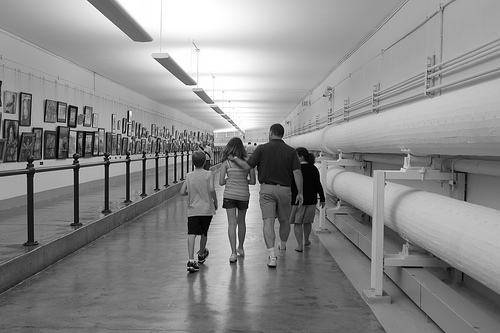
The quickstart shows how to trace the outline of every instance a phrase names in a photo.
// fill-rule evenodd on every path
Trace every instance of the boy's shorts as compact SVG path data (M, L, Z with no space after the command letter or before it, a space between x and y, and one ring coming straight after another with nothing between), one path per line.
M188 217L188 234L201 235L207 236L208 230L213 216L209 215L211 216L196 216Z
M290 187L265 184L261 184L260 193L260 199L259 199L262 215L262 219L270 218L274 218L278 217L280 222L288 222L289 220L291 209L291 201L292 195Z
M226 209L236 208L239 210L244 210L248 209L249 201L245 201L233 199L229 199L223 198L223 205L222 207Z

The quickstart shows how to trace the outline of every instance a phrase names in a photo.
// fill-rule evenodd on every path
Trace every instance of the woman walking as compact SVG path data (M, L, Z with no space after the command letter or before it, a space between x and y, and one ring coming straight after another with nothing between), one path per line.
M290 217L290 223L294 225L294 232L297 242L297 246L294 251L303 252L303 246L307 246L311 243L309 239L315 215L316 206L319 195L321 209L325 207L325 198L323 188L321 184L319 172L315 165L315 156L307 151L303 146L295 149L300 160L303 179L303 196L304 198L303 205L298 205L294 202L297 195L297 190L295 184L292 185L292 209Z
M237 260L237 256L244 256L244 248L243 248L246 232L246 225L245 218L248 207L250 194L248 185L255 185L256 182L254 169L246 171L228 159L228 155L236 156L242 160L246 160L246 151L241 139L237 137L230 139L226 146L222 151L222 161L220 169L219 185L225 185L223 197L223 206L226 210L228 221L228 235L232 253L230 254L229 262L234 264ZM236 247L236 234L238 234L238 247Z

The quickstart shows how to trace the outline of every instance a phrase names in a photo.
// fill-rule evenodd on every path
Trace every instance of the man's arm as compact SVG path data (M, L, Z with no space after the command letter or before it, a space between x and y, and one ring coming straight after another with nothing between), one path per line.
M234 161L239 167L247 171L249 171L252 169L247 163L247 162L237 157L235 157L231 155L229 155L228 158L230 161Z
M298 193L296 199L296 204L301 205L303 204L303 180L302 173L300 169L295 169L297 170L293 170L293 173L294 179Z

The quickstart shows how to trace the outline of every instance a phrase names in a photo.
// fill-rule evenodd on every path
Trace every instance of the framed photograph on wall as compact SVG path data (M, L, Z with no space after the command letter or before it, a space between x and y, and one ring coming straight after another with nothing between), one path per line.
M117 142L116 155L121 155L121 150L122 136L121 134L117 134Z
M124 137L122 138L121 149L121 153L122 155L126 155L129 147L128 148L129 139L128 137Z
M99 154L99 133L97 130L96 132L92 132L94 133L93 144L92 155L94 156L98 156Z
M131 128L129 134L129 136L133 136L131 137L135 136L135 132L136 124L135 120L132 120L131 123Z
M58 102L57 105L57 122L59 122L66 123L67 115L67 103L63 102Z
M127 118L128 122L131 122L132 120L132 110L128 110L127 113Z
M117 121L117 119L116 114L111 114L111 131L112 133L116 133Z
M112 155L117 155L117 136L118 135L114 134L112 135L111 152Z
M106 146L105 150L107 153L112 154L112 133L110 132L106 132Z
M78 108L77 106L69 105L68 108L68 127L70 127L74 128L77 126Z
M57 102L53 100L46 99L45 103L44 116L44 122L49 123L55 123L57 119Z
M32 131L35 135L35 139L33 151L33 155L35 160L39 160L42 159L42 148L43 132L43 128L35 127L31 129L33 130Z
M99 114L95 113L94 113L92 115L92 127L94 128L98 128L99 124Z
M18 92L4 91L4 112L8 114L17 114L18 104Z
M77 151L78 131L71 129L70 128L69 139L68 152L68 156L69 158L73 158L73 155L78 152Z
M20 106L19 125L22 126L31 126L32 101L32 94L21 92L20 95Z
M3 135L6 140L6 146L5 151L4 162L13 162L17 161L18 146L18 142L19 124L17 120L5 119L4 122L4 128Z
M80 157L83 157L84 155L85 135L85 132L83 131L78 131L77 133L76 152Z
M104 155L105 151L105 129L103 128L99 128L98 131L98 136L99 140L98 145L98 155Z
M0 139L0 162L2 162L4 161L4 157L6 144L6 139Z
M35 135L36 134L32 133L23 132L21 135L20 147L18 157L18 162L26 162L28 157L32 155L33 155L33 151L35 139Z
M122 125L121 132L122 134L126 134L127 132L128 123L127 118L122 118Z
M83 156L86 157L91 157L92 155L93 150L93 146L94 132L85 132L84 141L84 147Z
M89 106L84 106L84 121L83 126L87 127L91 127L92 123L92 118L93 108Z
M44 159L55 159L56 157L56 138L57 134L56 131L49 130L45 130L44 133L44 141L43 145L44 155Z
M56 158L59 159L64 159L68 158L69 144L69 134L70 130L69 127L62 126L58 126L57 129L57 143L56 152L57 150Z

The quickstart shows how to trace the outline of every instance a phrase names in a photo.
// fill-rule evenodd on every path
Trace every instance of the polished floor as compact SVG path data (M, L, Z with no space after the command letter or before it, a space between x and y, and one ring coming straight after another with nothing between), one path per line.
M271 269L266 266L267 251L263 241L257 186L251 187L251 201L247 217L246 256L233 264L229 263L230 248L227 237L227 221L224 209L220 208L213 220L209 233L208 246L211 255L197 273L187 273L186 216L188 198L176 196L60 261L24 282L0 295L0 332L7 332L439 332L411 302L393 290L393 304L369 307L363 300L357 287L366 285L366 268L356 268L357 262L367 260L356 251L348 253L349 242L337 234L317 235L313 232L311 246L299 253L293 250L296 244L292 231L290 235L286 257L279 258L277 269ZM223 188L217 186L218 199L222 201ZM351 282L343 271L356 276ZM336 261L344 261L344 271Z

